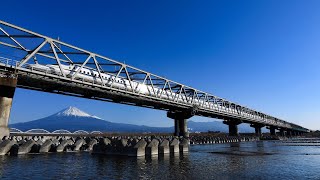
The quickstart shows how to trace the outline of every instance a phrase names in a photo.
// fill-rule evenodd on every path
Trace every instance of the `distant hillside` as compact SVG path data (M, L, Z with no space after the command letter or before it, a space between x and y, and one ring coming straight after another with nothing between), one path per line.
M174 127L153 127L136 125L120 123L115 123L104 120L96 116L91 115L82 111L75 107L70 107L48 117L32 121L22 123L18 123L9 125L9 127L19 129L25 131L32 129L43 129L47 130L51 132L60 129L64 129L73 132L79 130L91 131L112 132L148 132L171 133L174 131ZM228 126L223 124L222 121L200 122L188 121L188 128L190 132L204 132L213 131L228 132ZM239 125L239 132L254 132L253 128L243 125Z
M228 126L222 123L222 121L218 121L202 122L188 121L188 128L190 132L204 132L213 131L228 132ZM240 124L238 127L239 132L244 133L252 133L254 132L254 128L251 127L247 124ZM262 128L263 132L266 132L266 130Z

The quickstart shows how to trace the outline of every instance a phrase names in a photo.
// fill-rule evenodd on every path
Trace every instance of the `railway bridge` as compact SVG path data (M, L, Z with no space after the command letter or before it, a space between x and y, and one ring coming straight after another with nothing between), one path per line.
M254 128L257 135L261 135L261 128L266 127L270 129L271 135L275 135L277 129L282 134L297 134L308 132L309 130L298 125L230 101L211 94L145 71L92 52L77 47L60 41L2 21L0 21L0 134L1 137L9 135L8 122L14 93L16 88L22 88L98 100L156 109L167 111L167 116L175 121L175 136L188 136L187 125L187 119L193 116L201 116L215 118L223 120L223 123L229 126L229 136L238 136L238 130L237 126L242 123L248 123Z

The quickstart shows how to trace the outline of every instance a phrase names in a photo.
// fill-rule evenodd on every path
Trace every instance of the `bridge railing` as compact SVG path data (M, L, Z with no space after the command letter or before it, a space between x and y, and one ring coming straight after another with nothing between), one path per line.
M17 65L18 63L19 62L8 58L2 57L0 57L0 65L8 67L14 67L14 69Z

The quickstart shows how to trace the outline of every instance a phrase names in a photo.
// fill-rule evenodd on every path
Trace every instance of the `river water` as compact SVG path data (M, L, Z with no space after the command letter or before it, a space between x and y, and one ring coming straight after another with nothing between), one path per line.
M320 143L307 144L291 143L285 143L273 141L261 141L259 142L248 142L190 146L192 147L188 154L175 156L171 155L155 157L134 158L94 155L85 152L75 153L68 153L36 154L16 156L0 156L0 175L1 179L202 179L228 179L232 180L239 179L320 179Z

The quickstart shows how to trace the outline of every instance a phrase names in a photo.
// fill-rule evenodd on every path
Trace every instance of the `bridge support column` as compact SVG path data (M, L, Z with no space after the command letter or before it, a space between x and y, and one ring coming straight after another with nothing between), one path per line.
M297 136L301 136L301 132L299 131L297 131Z
M238 125L242 123L241 121L237 120L225 120L227 121L223 121L223 123L229 126L229 136L239 136L238 129Z
M275 136L276 134L276 128L272 126L270 126L266 128L270 130L270 134L271 136Z
M285 132L284 129L280 128L279 133L280 136L285 136Z
M9 120L12 103L13 98L15 90L17 83L17 78L13 77L0 76L0 136L1 140L4 136L9 136L10 132L9 133L8 122Z
M180 112L173 112L169 111L168 113L167 111L167 117L168 117L174 120L174 124L175 126L174 131L175 129L174 135L177 136L182 136L188 139L189 135L187 127L187 119L191 118L194 114L194 111Z
M249 126L255 128L255 132L256 136L261 137L262 135L262 133L261 128L265 126L261 124L252 124Z
M288 129L287 131L287 135L288 137L292 136L292 131Z
M174 128L175 132L174 133L175 136L180 136L189 137L189 134L187 128L187 120L185 119L174 119L174 126L175 124Z

